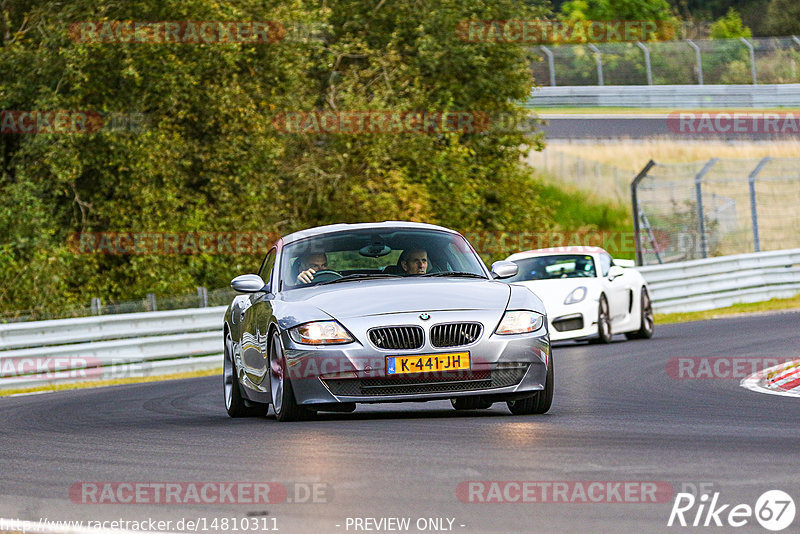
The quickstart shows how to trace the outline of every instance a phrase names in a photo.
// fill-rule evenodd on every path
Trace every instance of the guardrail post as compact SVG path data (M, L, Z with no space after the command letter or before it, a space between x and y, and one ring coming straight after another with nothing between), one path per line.
M199 301L199 307L203 308L208 307L208 297L207 288L199 286L198 285L197 289Z
M554 67L554 60L553 53L546 47L542 45L540 48L546 55L548 60L548 64L550 79L550 85L555 88L556 85L556 81Z
M750 56L751 68L752 79L754 85L758 83L757 80L757 72L754 53L754 48L752 44L744 37L740 37L740 40L748 47Z
M101 315L102 313L102 304L100 299L95 297L91 297L91 314L94 315Z
M637 189L640 181L646 176L649 171L656 163L651 159L637 176L635 177L630 186L633 211L634 234L635 246L635 252L637 265L643 265L643 259L641 243Z
M697 206L698 211L702 258L707 258L708 253L707 248L706 231L704 217L704 213L702 195L702 179L710 170L718 160L718 158L712 158L707 162L703 168L695 177L695 182Z
M597 67L598 83L599 87L604 85L603 73L602 60L602 55L600 50L593 44L589 44L588 46L590 50L592 50L595 54L595 59Z
M149 311L157 311L157 307L155 294L153 293L149 293L146 295L146 299L148 310Z
M649 50L646 45L645 45L639 41L635 42L639 48L644 52L644 56L646 69L646 74L648 85L652 85L652 72L651 67L650 54Z
M703 72L701 52L699 46L694 43L691 39L685 41L695 50L696 60L696 65L698 77L698 84L703 86Z
M753 230L754 248L754 252L760 252L760 244L758 224L757 207L756 197L755 182L757 176L765 165L770 161L771 157L764 157L757 165L749 175L748 178L750 194L750 201L752 225Z

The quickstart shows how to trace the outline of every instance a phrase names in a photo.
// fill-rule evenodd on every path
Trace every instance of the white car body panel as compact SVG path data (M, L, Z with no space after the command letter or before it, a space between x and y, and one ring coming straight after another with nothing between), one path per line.
M528 287L542 300L546 308L551 341L592 338L598 335L597 325L600 295L605 295L608 302L612 335L638 331L641 326L641 289L647 285L642 275L625 260L613 264L623 267L623 274L612 279L607 276L601 276L600 263L600 256L608 253L603 249L595 247L563 247L554 249L541 249L513 254L506 259L512 261L544 256L570 255L575 254L592 256L595 265L596 277L583 277L520 281L512 281L513 284ZM560 331L553 323L562 324L571 317L580 317L584 325L580 328ZM586 287L586 297L578 303L565 304L565 300L571 292L581 286Z

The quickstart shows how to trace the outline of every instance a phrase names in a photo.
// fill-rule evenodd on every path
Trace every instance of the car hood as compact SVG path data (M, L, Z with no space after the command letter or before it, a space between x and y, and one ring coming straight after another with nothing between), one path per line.
M486 280L452 279L374 280L353 281L293 290L285 293L282 300L289 302L296 302L314 306L332 317L341 318L422 311L433 311L495 309L504 310L509 300L510 288L506 283Z

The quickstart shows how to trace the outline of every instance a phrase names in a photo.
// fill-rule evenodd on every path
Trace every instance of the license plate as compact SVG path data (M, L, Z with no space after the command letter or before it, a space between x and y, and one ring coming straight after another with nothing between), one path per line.
M442 371L449 371L470 369L470 359L469 352L457 352L459 353L432 354L409 356L393 356L387 357L387 374L424 373Z

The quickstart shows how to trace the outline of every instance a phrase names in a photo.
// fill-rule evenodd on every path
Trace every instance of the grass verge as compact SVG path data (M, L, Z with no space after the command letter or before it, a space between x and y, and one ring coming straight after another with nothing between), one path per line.
M791 310L800 310L800 294L793 297L781 299L773 299L763 302L735 304L729 307L697 312L658 314L655 315L656 325L696 321L720 318L764 312Z
M23 393L46 392L110 386L118 385L161 381L217 375L221 375L222 371L222 367L215 369L204 370L188 372L175 373L145 377L116 379L56 384L26 388L0 390L0 397Z

